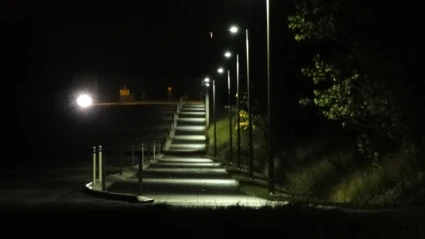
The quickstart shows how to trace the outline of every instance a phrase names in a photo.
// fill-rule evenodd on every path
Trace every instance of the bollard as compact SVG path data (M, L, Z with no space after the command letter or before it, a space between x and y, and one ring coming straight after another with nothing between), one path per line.
M99 157L99 182L102 183L103 179L103 172L102 163L103 165L102 160L102 156L101 154L102 146L99 145L99 151L98 149Z
M96 146L93 146L93 177L92 186L95 186L96 184Z
M143 180L142 175L143 169L144 153L144 146L142 143L141 148L141 157L139 157L139 166L138 164L139 169L138 172L139 172L138 176L139 190L139 194L141 197L142 193L142 182Z
M101 178L102 186L102 191L105 191L106 189L106 185L105 174L106 176L105 165L106 163L104 159L103 158L102 147L100 144L99 149L99 162L102 162L101 165L99 165L100 172L102 173L101 176L98 176Z
M123 168L123 147L121 144L120 149L120 169L119 167L120 176L122 176Z
M105 154L103 157L102 155L103 161L103 167L102 165L103 171L103 176L102 187L102 191L106 191L106 171L107 173L106 166L107 163L106 156Z
M134 166L134 148L132 145L132 166Z
M153 146L153 158L154 162L156 158L155 151L156 146L154 141Z

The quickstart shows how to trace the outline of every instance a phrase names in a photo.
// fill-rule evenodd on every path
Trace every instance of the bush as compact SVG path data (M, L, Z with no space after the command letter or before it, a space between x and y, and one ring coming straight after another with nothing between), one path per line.
M267 153L267 149L265 129L267 125L263 117L257 115L253 117L253 141L254 163L254 168L256 172L263 172L266 165ZM229 136L229 121L228 117L223 117L216 122L217 140L217 160L224 160L229 162L230 158ZM241 111L241 136L240 140L241 152L241 161L242 165L248 166L249 162L249 137L247 115L245 111ZM237 152L237 118L235 115L232 119L232 131L233 161L236 162ZM214 127L212 122L207 131L208 143L209 141L208 150L208 155L213 157L214 151Z

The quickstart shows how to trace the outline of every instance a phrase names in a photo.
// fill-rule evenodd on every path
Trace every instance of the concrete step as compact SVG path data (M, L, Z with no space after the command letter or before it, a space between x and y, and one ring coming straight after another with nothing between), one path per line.
M206 119L204 118L186 117L188 118L178 118L177 123L177 125L182 126L205 126L206 122Z
M204 135L192 135L194 136L186 135L175 135L172 139L172 144L205 144L206 142L206 136Z
M240 194L239 185L234 179L212 179L208 178L182 179L156 178L143 178L143 193L163 193L196 194L209 195L213 194L218 195L231 195ZM121 182L117 182L110 186L107 190L111 192L122 193L137 193L139 190L139 185L136 179Z
M171 154L185 154L189 155L195 153L204 153L206 152L206 148L202 149L194 149L174 148L170 148L170 149L165 151L166 153Z
M183 168L164 168L150 167L142 172L145 178L181 178L179 179L187 178L196 179L194 178L204 179L202 178L215 179L231 179L231 177L224 168L187 168L181 167Z
M179 126L179 124L176 128L175 133L175 135L180 136L204 136L205 134L205 126Z
M158 163L211 163L215 162L211 159L202 157L188 157L170 156L165 156L165 157L159 160Z
M188 117L205 117L206 113L203 111L182 111L179 113L179 117L183 117L181 118Z
M185 162L180 163L176 163L170 162L172 163L166 163L162 162L160 163L152 164L151 167L154 168L193 168L197 169L210 168L216 168L221 166L221 163L192 163L188 162L184 163Z
M198 108L190 107L182 107L181 106L180 111L185 111L198 112L205 111L206 108L204 107L196 107Z

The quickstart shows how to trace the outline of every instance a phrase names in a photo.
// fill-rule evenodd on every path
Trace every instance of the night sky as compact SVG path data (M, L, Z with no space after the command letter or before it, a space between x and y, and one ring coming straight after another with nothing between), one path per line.
M70 123L68 117L74 113L69 105L75 92L84 91L93 92L97 83L98 97L105 101L117 101L120 87L126 85L137 97L143 89L149 96L160 98L166 96L166 85L172 85L175 97L183 96L186 91L193 100L200 88L199 81L208 76L217 79L218 95L224 97L227 93L227 81L224 76L219 77L216 72L218 66L229 67L235 80L235 60L225 60L223 54L225 50L239 53L241 64L241 90L245 91L245 34L231 35L227 29L234 24L250 30L251 69L251 81L258 92L266 93L266 14L265 1L259 0L171 0L169 1L141 1L137 3L92 3L73 1L63 3L39 2L27 4L10 3L3 8L2 19L6 56L5 88L10 89L2 96L13 113L8 116L8 121L17 127L9 127L9 135L29 135L28 142L40 137L46 139L50 137L49 132L55 132L57 128L66 128ZM288 57L288 49L296 50L302 47L294 41L287 29L287 16L294 8L292 2L271 1L271 17L272 31L271 35L273 88L281 92L279 85L283 83L284 75L288 72L299 72L299 67L294 67L301 55L298 50L294 56ZM281 66L291 59L284 73ZM237 88L233 79L233 89ZM213 40L209 37L213 31Z
M144 1L138 4L123 3L117 4L86 4L73 2L69 4L38 4L12 7L6 22L13 32L9 36L15 49L28 57L28 82L19 82L21 92L28 88L33 96L49 101L51 97L59 97L81 89L92 89L94 82L98 83L99 94L106 100L116 100L118 89L125 84L137 95L143 89L150 93L158 95L165 93L165 86L169 84L173 85L176 96L188 92L194 96L196 80L201 79L208 75L212 76L219 65L230 64L221 55L227 49L240 52L242 62L245 61L244 35L231 36L227 30L233 22L244 28L249 28L251 32L251 54L253 79L265 78L266 50L266 32L265 1L256 0L204 1L176 0L173 1ZM276 11L284 8L274 1L272 15L273 29L286 29L286 11ZM280 36L275 36L272 42L275 54L283 49ZM209 31L214 33L212 41ZM31 92L35 89L42 89L37 92ZM245 70L241 68L243 78Z

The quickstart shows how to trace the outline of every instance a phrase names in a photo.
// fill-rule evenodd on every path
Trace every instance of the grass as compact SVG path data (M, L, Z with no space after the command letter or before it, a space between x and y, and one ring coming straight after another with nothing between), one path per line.
M374 166L370 165L366 168L356 170L350 174L342 181L335 186L329 196L329 200L335 202L353 203L354 202L362 204L366 203L376 196L382 193L387 189L390 188L398 182L402 181L406 178L418 172L415 168L413 160L409 154L402 152L385 159L377 165Z
M329 135L325 135L304 139L294 139L286 150L285 154L280 154L275 161L276 185L280 187L285 194L294 196L298 200L326 203L345 203L351 205L364 206L368 204L389 204L399 202L405 193L398 191L400 182L416 176L421 172L425 172L424 167L418 167L412 150L390 155L376 163L369 160L360 160L355 150L355 142L350 139L333 138ZM241 188L245 193L275 201L277 197L269 197L266 181L252 180L243 175L233 171L232 175L241 183ZM228 163L229 155L229 122L227 116L217 122L217 146L218 152L217 159ZM267 166L264 143L261 137L261 131L256 131L254 135L254 168L257 178L267 178ZM247 136L243 131L241 139L242 164L247 165ZM209 151L211 155L213 144L213 127L210 127L207 132L209 140ZM419 193L424 189L414 185ZM234 138L234 150L236 143L236 136ZM235 136L237 130L233 128ZM288 200L284 196L281 200Z
M353 162L353 154L346 152L333 152L333 153L320 156L311 162L305 163L286 173L286 177L284 181L284 185L288 190L290 192L294 194L301 194L322 197L327 190L327 186L332 185L333 182L339 178L343 177L346 171L345 166Z
M229 139L229 120L226 116L225 118L218 120L216 124L216 131L217 139L216 137L217 147L218 149L222 149L228 147ZM214 128L211 124L207 131L207 136L209 140L209 152L213 152L214 138ZM236 133L236 129L235 131L233 127L233 132L234 136Z

